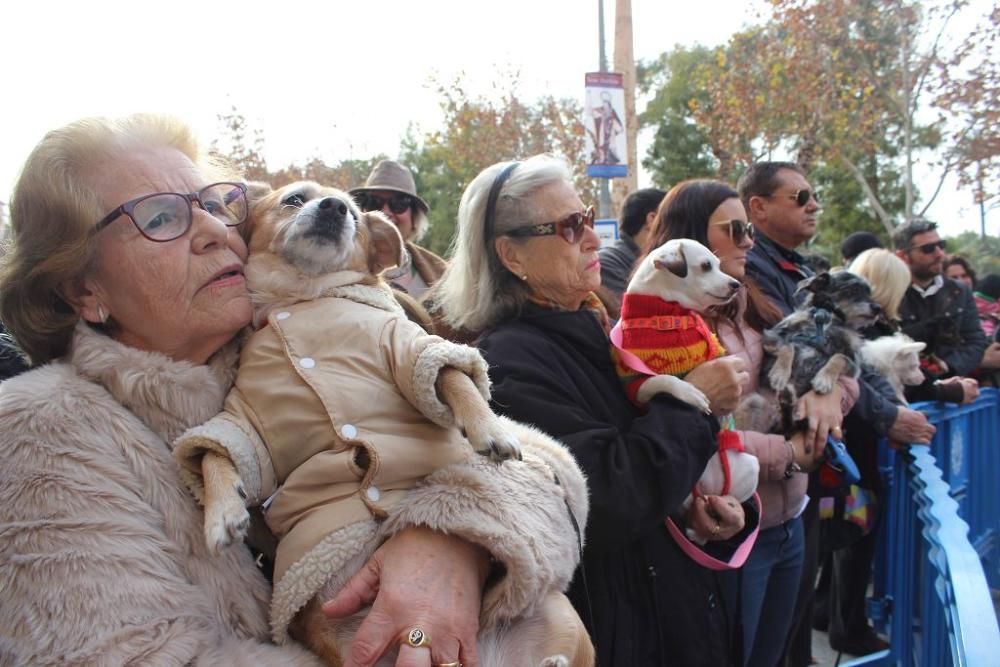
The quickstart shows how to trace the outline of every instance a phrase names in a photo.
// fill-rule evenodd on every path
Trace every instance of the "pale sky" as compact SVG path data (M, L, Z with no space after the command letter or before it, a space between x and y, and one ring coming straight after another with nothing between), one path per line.
M598 70L598 0L429 0L422 2L387 0L346 0L224 3L211 0L54 2L49 0L18 0L0 5L0 84L4 93L0 107L0 201L7 201L23 160L45 132L80 117L146 111L171 112L190 122L208 140L218 132L217 115L235 106L265 135L268 164L273 169L318 156L331 163L350 157L363 158L379 153L395 156L408 125L432 131L442 115L428 81L435 76L446 82L462 71L476 92L489 93L500 72L520 71L519 95L528 100L543 94L583 99L583 73ZM755 9L764 5L738 0L632 0L635 58L650 59L680 43L715 46L755 19ZM930 213L949 234L980 227L971 193L948 184ZM608 61L613 62L614 0L605 0ZM991 211L986 232L1000 233L1000 208ZM649 185L649 176L639 173L640 186Z

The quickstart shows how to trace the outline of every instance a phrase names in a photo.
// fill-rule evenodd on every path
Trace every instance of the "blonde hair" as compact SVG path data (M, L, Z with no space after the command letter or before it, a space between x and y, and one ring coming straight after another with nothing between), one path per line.
M539 222L540 213L530 195L542 187L559 182L573 184L572 175L565 161L548 155L536 155L518 164L501 187L496 203L492 238L485 238L486 203L496 178L511 162L498 163L485 169L476 176L463 193L458 212L457 234L453 246L453 257L441 278L434 286L429 300L431 311L440 315L448 327L456 331L478 333L520 310L529 295L525 284L504 267L497 256L493 240L510 230Z
M863 252L851 262L847 270L865 279L871 286L873 299L881 306L888 317L894 320L899 320L899 307L907 289L911 282L911 273L907 265L891 251L879 248L873 248Z
M9 250L0 264L0 319L33 365L43 363L64 355L79 317L61 295L62 286L82 278L94 264L97 245L91 229L107 212L97 189L95 174L119 157L140 146L162 146L179 150L207 173L228 177L234 173L219 160L202 152L191 128L175 117L153 114L137 114L120 119L86 118L49 132L29 155L13 192L10 207L10 221L13 235Z

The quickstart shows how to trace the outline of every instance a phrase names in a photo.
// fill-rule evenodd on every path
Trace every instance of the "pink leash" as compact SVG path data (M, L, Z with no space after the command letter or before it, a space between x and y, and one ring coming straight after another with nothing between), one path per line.
M721 561L711 556L689 540L684 532L680 530L672 519L668 517L665 522L670 535L686 555L701 566L718 571L738 569L744 565L757 539L763 514L761 503L758 494L755 492L753 497L760 511L757 527L753 531L740 545L728 561Z

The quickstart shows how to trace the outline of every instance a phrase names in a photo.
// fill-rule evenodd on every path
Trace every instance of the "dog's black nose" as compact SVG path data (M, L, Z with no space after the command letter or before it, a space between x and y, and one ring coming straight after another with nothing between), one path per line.
M734 279L729 281L729 289L733 292L734 292L738 291L741 285L741 283Z
M320 215L325 217L330 216L336 218L346 216L348 209L347 203L340 199L332 196L323 198L318 205Z

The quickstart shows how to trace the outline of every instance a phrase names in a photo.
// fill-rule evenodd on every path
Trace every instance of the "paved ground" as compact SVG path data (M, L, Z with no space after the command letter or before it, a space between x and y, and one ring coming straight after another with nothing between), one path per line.
M817 662L818 667L832 667L837 664L838 653L830 648L826 632L821 632L814 630L812 634L812 653ZM857 657L849 654L843 654L840 659L841 664L845 663Z
M833 667L838 664L837 660L838 656L837 652L831 649L829 646L827 634L814 630L812 634L812 650L813 656L817 661L818 667ZM1000 624L1000 590L993 589L991 592L998 621ZM840 658L840 664L845 663L857 657L849 654L843 654Z

